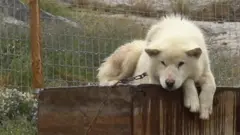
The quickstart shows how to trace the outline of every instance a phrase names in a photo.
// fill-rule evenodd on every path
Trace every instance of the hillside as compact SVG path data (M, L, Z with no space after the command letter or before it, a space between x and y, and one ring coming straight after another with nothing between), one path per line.
M73 7L90 7L94 6L94 8L102 11L116 13L122 13L139 15L147 17L152 17L161 16L162 14L175 12L179 13L183 13L187 15L196 20L215 21L236 21L236 18L240 18L240 1L232 0L103 0L99 1L95 0L58 0L58 2L63 2L68 4Z

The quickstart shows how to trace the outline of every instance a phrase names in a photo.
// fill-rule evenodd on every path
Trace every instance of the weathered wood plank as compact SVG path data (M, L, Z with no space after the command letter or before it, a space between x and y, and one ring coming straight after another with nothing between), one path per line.
M90 124L95 117L97 118L93 125L88 135L108 135L112 134L117 135L198 135L239 135L240 128L239 125L239 115L240 88L227 88L218 88L214 101L213 113L210 120L206 121L200 120L198 112L195 114L190 112L183 105L183 95L181 89L174 92L167 92L157 85L140 85L138 86L120 86L112 88L108 87L103 87L91 86L71 88L52 88L46 89L40 93L39 99L38 126L39 135L84 135L89 127ZM104 99L107 101L100 114L96 117L100 106ZM110 93L109 99L107 99L107 94Z
M106 93L110 92L110 88L102 87L80 87L78 88L56 88L46 89L40 93L39 100L39 111L38 118L39 116L38 127L39 135L84 135L93 119L95 118L101 104L107 97ZM106 135L110 134L119 135L131 135L131 93L129 87L119 87L117 88L112 88L112 90L108 100L92 126L91 130L88 135Z
M237 96L236 103L237 109L235 114L234 117L236 119L236 123L235 127L236 131L236 135L240 135L240 94L238 91Z
M144 100L134 100L135 104L135 110L149 110L147 111L139 111L134 113L134 130L133 128L134 135L236 135L236 123L237 117L235 117L237 114L237 108L238 92L227 89L223 91L220 87L216 95L214 101L213 113L210 120L206 121L200 120L198 113L191 113L187 108L183 107L183 95L181 90L173 92L169 92L162 90L160 86L156 86L143 85L138 88L141 89L145 92L146 96L140 95L136 96L136 99L146 99ZM141 123L147 123L145 124Z

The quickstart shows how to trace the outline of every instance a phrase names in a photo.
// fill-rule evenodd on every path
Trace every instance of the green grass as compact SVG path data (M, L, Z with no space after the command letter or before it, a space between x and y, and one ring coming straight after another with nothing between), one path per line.
M65 6L60 4L55 0L41 0L40 3L40 5L41 9L47 12L52 13L56 15L63 16L69 16L69 15L71 12L71 10ZM23 3L28 4L28 0L21 0Z
M3 121L3 122L0 126L0 134L3 135L37 135L37 129L35 123L29 121L24 117L20 118L19 118L12 120L7 120Z

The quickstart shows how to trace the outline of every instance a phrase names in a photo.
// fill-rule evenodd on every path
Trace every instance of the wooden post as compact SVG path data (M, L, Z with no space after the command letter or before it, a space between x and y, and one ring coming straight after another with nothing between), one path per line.
M32 64L32 71L33 75L32 82L33 88L43 88L43 78L42 67L42 63L41 52L42 54L41 47L41 36L40 19L40 15L39 0L29 0L30 14L30 22L31 46Z

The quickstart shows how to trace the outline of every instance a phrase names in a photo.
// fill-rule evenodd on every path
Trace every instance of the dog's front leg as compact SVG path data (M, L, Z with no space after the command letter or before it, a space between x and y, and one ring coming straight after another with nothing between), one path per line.
M197 90L195 86L194 80L190 79L188 79L183 83L184 99L184 106L190 109L190 112L198 112L200 107L198 95Z
M209 119L210 114L211 116L212 110L213 100L216 89L216 85L214 77L212 73L212 72L208 71L210 72L205 73L201 78L200 80L201 92L199 97L200 101L200 117L201 119L205 119L205 120Z

